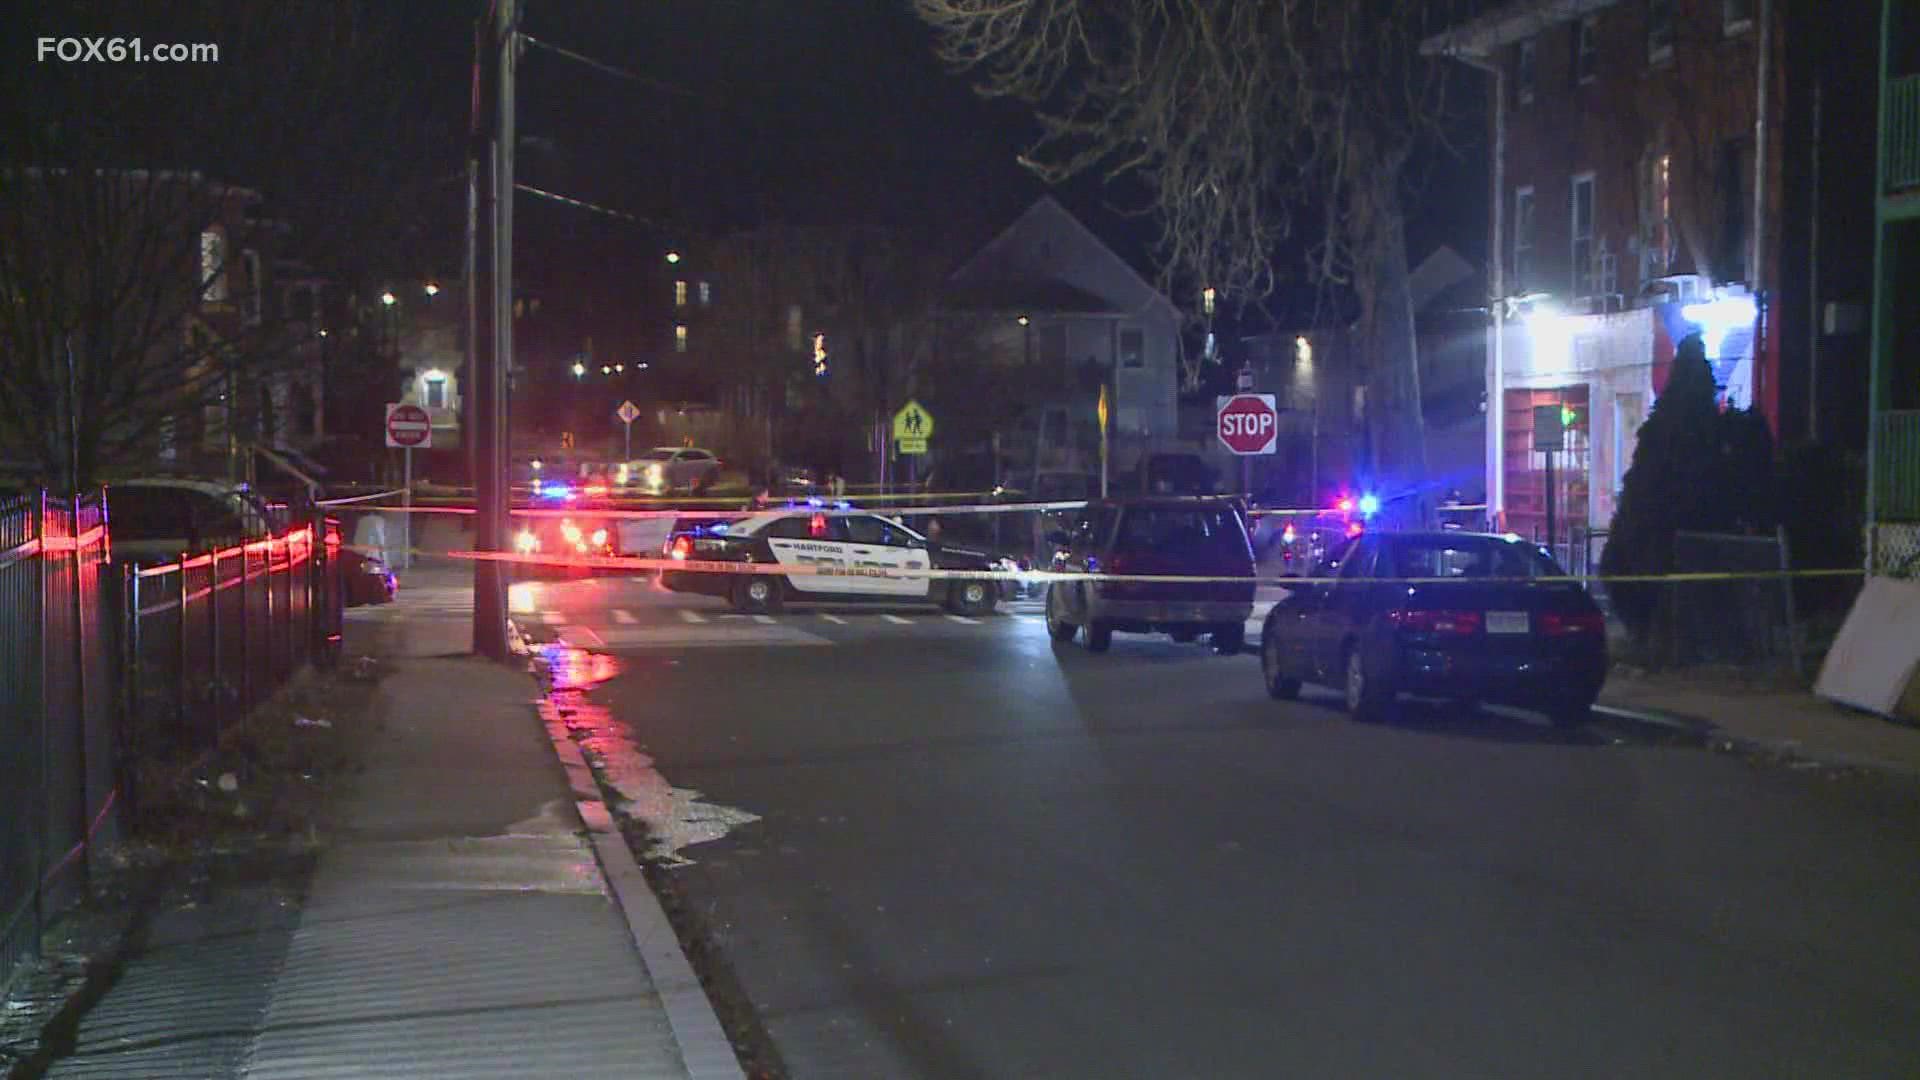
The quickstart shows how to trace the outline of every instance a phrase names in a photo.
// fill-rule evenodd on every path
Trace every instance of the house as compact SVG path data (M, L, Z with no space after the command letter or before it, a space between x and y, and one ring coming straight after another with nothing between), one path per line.
M1506 528L1545 542L1564 542L1610 521L1637 436L1682 337L1701 333L1727 406L1759 409L1780 439L1848 437L1864 418L1857 394L1863 349L1857 333L1861 253L1844 229L1823 230L1853 199L1847 156L1802 130L1820 113L1835 132L1856 121L1844 56L1862 43L1847 36L1863 5L1819 5L1790 0L1512 0L1422 43L1424 52L1476 66L1491 77L1493 328L1488 337L1486 474L1490 511ZM1547 456L1532 447L1533 408L1558 405L1573 420L1554 475L1560 523L1546 536Z
M1281 429L1275 454L1252 461L1252 489L1266 499L1297 507L1328 505L1340 496L1369 486L1366 480L1366 393L1353 327L1333 322L1243 337L1237 342L1241 363L1252 372L1253 392L1275 395ZM1485 311L1483 279L1469 262L1450 247L1440 247L1411 271L1409 285L1415 315L1429 487L1436 492L1456 491L1468 502L1477 503L1483 494ZM1210 401L1198 407L1188 426L1212 439L1213 407Z
M425 408L432 425L432 444L435 449L456 449L462 446L462 407L461 379L464 369L467 311L461 282L425 281L393 286L378 297L390 326L392 350L402 378L399 401Z
M1122 469L1149 453L1179 446L1177 396L1182 317L1176 306L1053 197L1043 196L951 274L942 289L941 306L948 316L968 323L976 333L984 359L1029 388L1034 420L1001 436L1001 450L1017 476L1027 470L1090 473L1099 471L1098 402L1103 384L1108 388L1111 468Z
M1870 423L1868 437L1867 567L1870 573L1920 579L1920 304L1914 300L1920 296L1920 12L1913 3L1887 5L1882 18L1878 72L1880 114L1877 165L1873 188L1875 228L1875 303L1871 326Z

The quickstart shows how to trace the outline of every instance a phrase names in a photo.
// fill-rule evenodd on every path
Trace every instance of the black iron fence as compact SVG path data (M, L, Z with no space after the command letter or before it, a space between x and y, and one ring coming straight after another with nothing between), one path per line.
M33 957L46 921L82 894L93 852L117 837L128 806L139 794L130 779L138 763L212 750L226 728L306 664L331 662L339 647L343 609L336 534L317 515L275 537L145 567L112 562L108 506L103 494L60 500L40 494L0 502L0 987L20 961Z

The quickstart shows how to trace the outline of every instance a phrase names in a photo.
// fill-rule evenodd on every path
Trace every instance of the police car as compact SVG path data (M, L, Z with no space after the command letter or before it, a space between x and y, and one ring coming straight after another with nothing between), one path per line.
M937 579L909 573L928 570L1004 570L1004 562L984 552L942 544L879 514L847 509L846 504L801 506L770 511L733 522L723 532L681 533L670 540L667 556L674 561L725 563L729 562L815 568L803 573L740 572L671 569L663 572L661 582L667 589L721 597L745 612L775 611L788 601L935 603L961 614L989 613L1005 590L1001 581L989 579Z

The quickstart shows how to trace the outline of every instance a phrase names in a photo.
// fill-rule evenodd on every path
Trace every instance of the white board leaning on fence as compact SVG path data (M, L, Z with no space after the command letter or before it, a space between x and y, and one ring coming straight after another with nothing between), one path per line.
M1914 685L1920 678L1920 581L1870 576L1856 599L1839 634L1825 660L1814 690L1822 698L1889 716L1920 721L1920 692Z

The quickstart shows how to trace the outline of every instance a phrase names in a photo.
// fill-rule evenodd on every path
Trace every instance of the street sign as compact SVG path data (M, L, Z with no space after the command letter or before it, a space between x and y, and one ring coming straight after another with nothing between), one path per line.
M427 410L419 406L405 403L388 403L386 407L386 446L397 448L430 448L432 431L431 418Z
M625 400L616 411L616 416L624 423L630 425L640 414L638 407L630 400Z
M1272 454L1276 451L1278 429L1275 396L1270 394L1239 394L1218 399L1217 418L1217 437L1234 454L1242 456Z
M928 440L923 438L904 438L898 440L899 452L904 455L924 454L928 452Z
M1250 365L1241 368L1237 374L1236 381L1236 390L1241 393L1250 393L1254 388L1254 373Z
M1537 405L1533 407L1533 450L1538 451L1557 451L1565 448L1565 426L1562 406L1557 404L1547 405Z
M924 443L934 432L934 419L916 400L909 400L893 417L893 434L895 439L903 443L912 440ZM925 452L924 448L919 451L907 451L903 449L902 453L913 452Z

